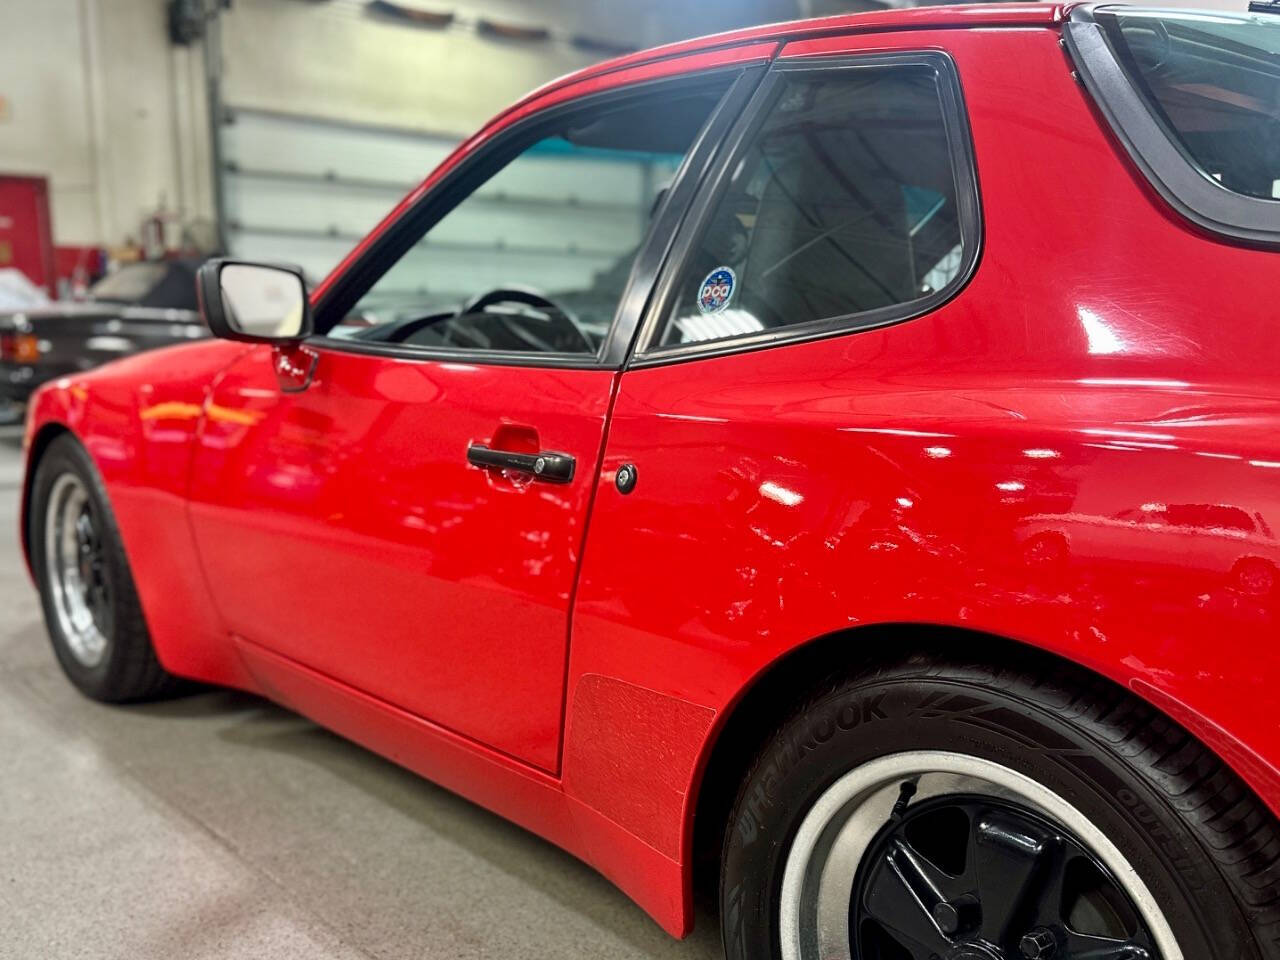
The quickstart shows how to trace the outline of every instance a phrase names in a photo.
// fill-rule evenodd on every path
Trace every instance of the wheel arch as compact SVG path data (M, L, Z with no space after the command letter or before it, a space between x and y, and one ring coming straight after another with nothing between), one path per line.
M38 468L55 440L69 433L85 451L103 485L157 657L164 669L177 676L244 689L256 689L231 645L213 602L190 531L185 497L191 451L202 419L208 382L245 350L241 344L204 342L142 353L72 380L44 386L33 395L24 443L26 455L19 519L24 558L33 581L37 582L30 538L32 498ZM146 377L160 370L168 376Z
M1122 689L1144 701L1190 735L1240 778L1280 818L1280 772L1221 728L1168 694L1136 678L1126 683L1073 659L1034 644L967 627L903 622L866 625L825 634L786 651L753 676L719 717L707 736L689 786L682 828L686 903L715 905L720 855L731 812L744 776L764 743L806 694L834 672L866 671L919 656L944 655L963 644L964 655L1004 664L1016 659L1047 661ZM860 641L851 653L850 638Z

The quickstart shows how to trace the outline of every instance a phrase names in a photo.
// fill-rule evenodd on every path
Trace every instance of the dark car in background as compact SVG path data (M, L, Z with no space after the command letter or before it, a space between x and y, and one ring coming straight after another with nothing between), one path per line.
M164 345L202 338L209 335L197 312L195 274L202 262L198 257L126 264L93 285L87 301L55 303L42 307L0 313L0 417L4 407L24 403L37 386L60 376L87 370L114 359Z

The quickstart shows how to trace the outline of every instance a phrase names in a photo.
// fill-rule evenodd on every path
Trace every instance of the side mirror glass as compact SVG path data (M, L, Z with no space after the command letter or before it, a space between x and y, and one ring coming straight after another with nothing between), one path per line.
M305 283L300 271L293 267L225 260L211 260L201 267L198 278L198 290L202 316L213 333L226 339L273 343L298 341L312 334L312 321Z

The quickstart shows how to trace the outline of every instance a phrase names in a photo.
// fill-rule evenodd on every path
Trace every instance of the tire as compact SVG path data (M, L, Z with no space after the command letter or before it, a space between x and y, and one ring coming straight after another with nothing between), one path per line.
M1231 573L1233 583L1240 592L1248 596L1269 597L1273 595L1280 580L1275 566L1270 560L1254 557L1240 559L1234 566Z
M1102 679L1030 655L1014 666L995 667L933 655L832 679L789 716L763 748L743 782L731 814L721 857L721 923L728 960L804 960L840 956L861 960L1011 960L1083 956L1091 935L1140 946L1147 952L1115 952L1113 956L1192 960L1280 960L1280 823L1240 780L1193 738L1147 705ZM1004 848L991 838L1025 834L1036 842ZM977 895L954 895L972 885Z
M84 448L68 433L52 441L37 465L32 486L28 530L34 571L40 591L45 620L57 660L67 677L83 693L94 700L116 703L152 699L171 694L179 688L179 681L162 669L153 648L113 512L95 466Z

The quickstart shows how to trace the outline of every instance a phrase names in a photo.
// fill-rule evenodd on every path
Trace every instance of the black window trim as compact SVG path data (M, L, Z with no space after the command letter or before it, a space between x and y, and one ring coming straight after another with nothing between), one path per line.
M337 279L314 308L318 328L327 322L327 329L307 339L309 346L330 351L429 361L459 362L477 365L547 368L621 369L656 278L695 194L712 167L722 142L764 76L768 62L751 61L629 84L554 104L501 130L457 166L375 240L371 247ZM338 321L415 243L469 195L545 133L573 115L632 100L661 95L662 90L683 91L724 82L727 76L729 84L684 158L668 192L642 240L608 333L596 355L509 351L486 351L365 341L326 335Z
M653 304L637 340L637 347L626 368L631 369L716 357L860 332L902 323L935 311L960 293L975 274L984 243L980 191L970 129L959 74L952 56L941 50L855 53L775 60L737 124L707 181L711 186L700 193L654 295ZM956 193L963 257L958 274L947 286L927 296L903 303L786 326L733 338L664 346L654 345L678 298L678 286L684 278L684 267L699 242L728 185L728 172L744 157L787 78L800 74L825 74L833 71L884 70L912 66L934 69L942 116L957 187Z
M1096 3L1074 8L1064 28L1066 45L1080 79L1132 160L1166 202L1187 220L1217 235L1255 245L1280 246L1280 202L1238 194L1204 174L1181 150L1154 115L1122 65L1094 14L1114 4ZM1131 7L1146 12L1160 12L1158 7Z

